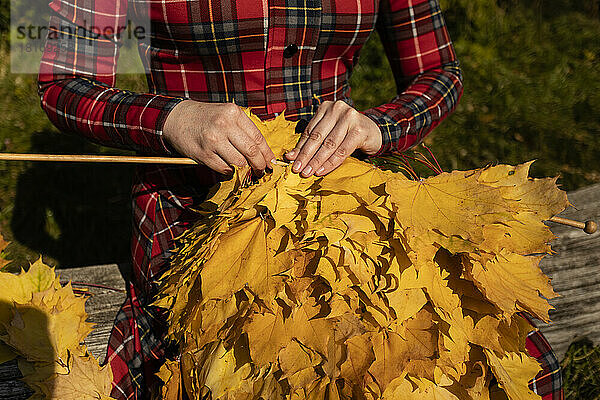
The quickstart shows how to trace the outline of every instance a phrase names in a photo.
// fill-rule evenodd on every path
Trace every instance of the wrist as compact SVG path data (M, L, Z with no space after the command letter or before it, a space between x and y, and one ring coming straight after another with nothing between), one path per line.
M171 143L173 138L182 130L184 125L184 121L186 120L185 116L189 114L189 110L194 106L196 102L192 100L183 100L172 108L172 109L167 116L165 122L163 126L163 137L167 142Z
M379 152L383 144L383 139L381 130L378 124L372 119L368 115L360 113L364 117L364 122L366 133L366 138L361 149L362 152L368 156L373 156Z

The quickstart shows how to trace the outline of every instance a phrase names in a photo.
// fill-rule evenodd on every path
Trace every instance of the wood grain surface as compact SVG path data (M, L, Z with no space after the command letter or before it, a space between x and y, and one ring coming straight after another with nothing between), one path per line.
M586 336L596 344L600 344L600 231L590 235L580 230L557 224L549 223L553 232L557 237L552 246L556 254L543 259L541 265L543 271L552 278L552 286L561 297L549 301L555 308L550 314L552 324L539 323L540 328L552 345L559 359L562 359L568 347L575 339ZM600 223L600 183L568 193L569 201L575 206L564 211L560 216L581 221L592 220Z

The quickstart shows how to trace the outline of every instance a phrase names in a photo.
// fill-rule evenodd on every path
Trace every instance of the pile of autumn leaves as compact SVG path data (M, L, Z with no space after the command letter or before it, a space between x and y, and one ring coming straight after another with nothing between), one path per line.
M532 326L518 313L522 311L548 321L548 298L556 296L538 264L553 236L543 222L567 206L566 194L556 188L555 179L528 179L529 164L444 173L424 180L409 180L401 174L384 171L351 158L328 176L304 179L291 172L291 166L280 161L269 174L252 183L247 170L238 170L232 179L216 186L198 211L201 221L183 236L171 268L163 278L157 305L169 309L169 338L180 345L181 357L166 362L158 375L164 382L161 397L182 400L185 391L190 399L234 400L439 399L488 399L493 377L511 400L539 398L526 385L537 374L540 365L525 352L525 339ZM91 330L84 307L85 298L74 294L70 284L62 285L53 270L39 261L18 276L0 271L0 363L16 359L26 383L36 391L34 397L66 400L109 399L112 375L108 367L101 368L82 343ZM294 124L281 117L266 123L251 116L278 157L295 145Z
M88 353L83 341L92 329L92 324L86 321L85 298L74 293L70 283L62 286L53 269L42 263L41 259L31 265L28 270L17 275L6 272L0 272L0 364L16 359L24 381L35 392L30 399L84 400L93 399L108 400L111 388L112 374L109 367L100 367L97 360ZM0 235L0 252L4 245Z
M511 400L539 398L526 385L539 372L539 364L525 352L525 338L532 328L519 313L523 311L548 321L548 299L556 296L538 264L553 236L543 222L567 206L566 194L556 187L555 179L528 179L529 163L515 167L500 165L472 171L445 173L422 180L409 180L401 174L384 171L352 158L326 177L304 179L291 172L291 165L280 163L256 182L249 182L248 170L237 170L233 178L217 186L199 210L201 221L183 236L172 267L163 278L158 305L169 309L169 337L180 345L181 357L167 362L160 371L164 399L181 399L185 390L191 399L209 398L215 399L370 399L487 399L493 377ZM280 117L266 124L252 116L278 157L295 145L294 125Z

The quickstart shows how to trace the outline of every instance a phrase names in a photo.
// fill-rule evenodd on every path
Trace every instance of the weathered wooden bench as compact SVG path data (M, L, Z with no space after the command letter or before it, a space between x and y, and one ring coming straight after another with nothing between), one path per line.
M561 296L551 302L557 310L551 311L552 325L540 324L541 328L557 353L558 357L562 359L570 343L580 337L586 336L596 344L600 343L600 232L589 235L577 229L555 224L550 225L557 238L552 247L557 253L542 260L542 270L551 277L554 288ZM88 288L92 295L86 305L90 321L97 324L93 333L87 338L86 343L91 352L102 361L105 355L108 337L115 315L125 296L125 282L121 271L126 271L128 267L114 264L60 270L61 279L100 285ZM569 193L569 199L575 207L563 212L561 216L583 221L590 219L600 221L600 183ZM15 363L0 364L0 400L9 399L25 399L30 393L27 388L17 380L19 376Z
M115 315L126 297L125 290L125 281L121 272L126 270L128 266L121 266L121 270L117 264L112 264L59 270L61 281L68 281L90 283L93 287L74 284L75 288L86 288L91 295L86 304L86 310L89 315L89 320L97 325L94 330L87 338L86 344L90 352L102 362L104 359L109 335ZM21 376L15 362L0 364L0 400L19 400L28 398L32 393L25 385L18 380Z

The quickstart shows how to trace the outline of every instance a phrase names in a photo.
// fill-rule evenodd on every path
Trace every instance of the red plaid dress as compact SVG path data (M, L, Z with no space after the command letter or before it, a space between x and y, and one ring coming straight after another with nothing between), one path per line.
M251 107L260 117L269 118L285 110L288 117L309 119L323 100L342 100L351 104L348 80L358 60L360 50L375 28L380 34L397 83L398 95L388 103L365 111L381 128L383 144L380 152L402 151L419 142L454 109L462 92L462 81L455 55L437 0L58 0L52 0L50 6L54 12L50 22L49 36L40 69L39 83L42 106L53 123L61 130L78 134L104 145L135 150L143 154L171 154L162 138L162 128L168 114L184 97L205 102L230 102ZM107 359L114 373L113 397L119 399L148 398L148 388L154 384L153 373L171 350L163 343L164 316L160 311L147 305L156 292L157 279L166 268L176 238L195 221L192 208L203 200L209 188L219 177L205 167L140 166L133 187L133 279L129 286L129 294L116 319L109 343ZM124 24L128 14L132 19L145 18L151 21L151 34L139 42L139 53L147 70L148 94L133 93L114 88L119 44L118 37L108 35ZM560 371L551 349L539 333L533 333L527 346L545 367L532 387L545 399L562 399Z

